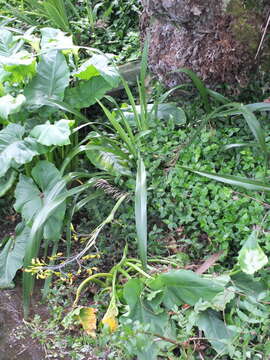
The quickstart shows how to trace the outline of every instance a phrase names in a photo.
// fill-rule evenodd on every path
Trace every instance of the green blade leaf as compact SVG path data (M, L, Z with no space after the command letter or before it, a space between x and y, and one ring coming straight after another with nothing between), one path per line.
M30 228L25 225L21 230L21 231L17 233L15 237L10 237L10 238L3 249L0 253L0 289L3 288L10 287L11 283L15 276L17 270L21 268L23 264L23 260L25 253L26 247L29 240ZM23 225L19 223L20 227Z
M60 146L67 145L71 144L69 138L71 134L70 125L72 125L73 121L62 119L52 124L48 121L45 124L36 126L30 133L30 136L37 139L37 142L47 146L55 145Z
M64 55L58 51L53 50L42 55L37 67L37 74L25 89L24 94L27 100L27 104L29 107L38 108L42 106L48 104L45 102L51 99L58 100L62 101L64 97L64 92L66 88L69 84L69 80L70 74Z
M229 175L222 175L200 171L195 170L185 167L181 167L184 169L205 177L212 179L231 185L239 186L245 188L249 190L266 191L270 191L270 186L260 181L246 178Z
M135 198L135 210L136 230L137 234L139 255L145 270L147 265L147 198L146 177L146 173L144 164L141 156L138 160L137 171L136 183Z
M238 260L241 270L246 273L250 275L252 275L263 267L268 263L268 259L267 257L260 246L259 247L257 236L257 231L253 231L241 249L238 256Z

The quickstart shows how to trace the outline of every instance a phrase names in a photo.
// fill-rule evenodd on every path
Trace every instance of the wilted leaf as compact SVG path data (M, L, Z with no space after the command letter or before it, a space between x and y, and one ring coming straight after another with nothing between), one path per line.
M78 317L84 329L88 335L95 338L96 336L96 321L97 321L95 313L96 313L96 308L82 307L79 312L79 313Z
M246 273L251 275L255 273L255 272L259 270L268 263L268 259L267 257L260 246L259 246L257 238L257 231L253 231L252 233L241 249L238 256L238 261L242 271Z
M111 332L117 331L116 330L118 326L117 315L118 317L118 309L115 303L115 302L114 298L113 298L102 320L102 322L103 324L108 326Z

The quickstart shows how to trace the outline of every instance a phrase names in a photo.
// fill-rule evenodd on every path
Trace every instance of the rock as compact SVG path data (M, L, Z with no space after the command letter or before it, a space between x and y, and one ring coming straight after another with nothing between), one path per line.
M245 85L254 71L263 63L263 53L267 53L270 46L265 42L259 57L255 61L255 57L266 23L270 8L269 1L261 0L155 0L143 0L144 8L140 23L142 39L145 39L145 34L150 33L149 68L158 79L170 88L187 81L186 75L175 71L180 68L188 68L196 72L209 87L222 84L220 83ZM268 57L268 70L270 62Z

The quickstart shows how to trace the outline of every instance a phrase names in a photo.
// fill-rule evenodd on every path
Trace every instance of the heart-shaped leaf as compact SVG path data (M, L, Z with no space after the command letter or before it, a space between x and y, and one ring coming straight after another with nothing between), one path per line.
M259 246L257 238L257 231L253 231L239 252L238 261L242 271L246 273L251 275L262 268L263 267L268 263L268 259L267 257L260 246Z

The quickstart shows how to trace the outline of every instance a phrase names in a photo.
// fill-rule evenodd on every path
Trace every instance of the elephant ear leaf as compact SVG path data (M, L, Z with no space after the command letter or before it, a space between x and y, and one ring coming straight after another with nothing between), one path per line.
M61 177L60 173L53 164L47 161L39 161L32 171L32 179L23 175L21 175L15 191L15 195L16 201L14 207L16 211L20 212L23 218L27 224L32 224L34 218L41 210L45 206L50 203L52 195L51 191L57 182L61 181ZM53 240L58 239L61 233L61 229L66 207L66 203L62 202L53 212L46 222L44 226L43 234L44 238ZM61 193L63 193L67 190L64 188Z
M11 236L7 242L5 246L0 253L0 288L7 288L12 287L12 281L16 274L17 270L21 268L23 264L23 260L25 253L28 241L30 237L30 233L31 229L27 226L23 227L23 224L20 224L16 227L22 231L17 231L16 236Z
M25 97L21 94L16 97L16 98L8 94L2 97L0 97L0 119L3 118L1 119L7 120L9 115L11 115L19 112L21 109L25 101Z
M17 124L10 124L6 127L0 131L0 177L4 176L10 167L14 166L17 167L23 164L30 162L36 155L44 153L48 150L43 147L43 146L37 143L35 139L29 137L22 139L25 131L21 125Z
M27 100L26 105L30 107L36 109L44 105L48 105L48 100L53 99L62 101L64 97L64 93L66 88L69 84L69 80L70 74L67 63L63 54L57 50L53 50L42 55L37 67L37 73L35 76L25 89L24 94Z
M110 59L103 55L97 54L90 59L83 63L76 73L74 75L79 78L85 80L89 80L93 77L100 76L113 88L118 86L120 81L120 76L115 66L109 64Z
M73 121L62 119L52 124L48 121L42 125L38 125L31 131L30 135L38 140L36 141L47 146L55 145L58 146L69 145L70 143L69 137L71 133L70 125L73 125Z

